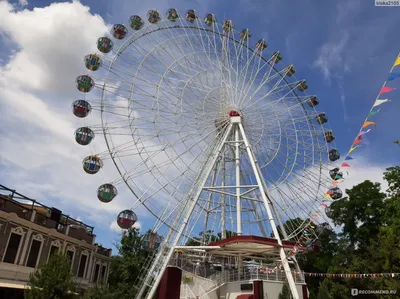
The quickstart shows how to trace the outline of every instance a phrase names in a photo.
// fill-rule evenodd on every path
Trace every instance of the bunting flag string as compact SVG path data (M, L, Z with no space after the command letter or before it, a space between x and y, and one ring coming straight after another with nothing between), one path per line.
M296 272L296 274L302 274L303 276L314 277L318 277L339 278L391 278L395 277L400 276L400 273L357 273L349 274L339 273L341 274L333 273L316 273L300 272Z
M390 71L388 76L375 100L373 105L363 123L347 154L345 155L344 160L349 161L354 159L350 154L358 148L361 147L364 140L364 135L369 133L372 130L370 126L376 127L376 122L369 119L374 117L381 109L373 110L378 106L391 101L388 98L380 99L381 94L388 94L397 88L386 86L387 82L400 78L400 73L393 71L395 67L400 65L400 53L399 53ZM287 259L293 258L299 250L313 244L312 235L317 236L313 230L314 228L310 230L308 226L315 227L313 220L317 222L320 217L321 219L320 212L321 214L320 207L328 209L330 204L333 200L331 195L334 188L338 188L337 185L344 181L343 172L343 168L348 168L352 167L349 163L343 162L334 178L328 191L324 194L318 209L312 215L310 220L301 234L301 236L294 246L291 252ZM330 275L378 275L376 274L327 274L315 273L313 274ZM281 265L288 260L284 260L275 267L274 270L283 266ZM397 274L399 273L382 273L385 274Z
M301 272L295 271L297 272L293 272L297 275L301 275L306 277L310 277L333 278L389 278L400 277L400 273L350 273L352 274L346 273L314 273L301 271ZM271 274L280 271L285 271L281 268L283 267L278 267L272 268L260 266L258 269L261 273L266 273Z

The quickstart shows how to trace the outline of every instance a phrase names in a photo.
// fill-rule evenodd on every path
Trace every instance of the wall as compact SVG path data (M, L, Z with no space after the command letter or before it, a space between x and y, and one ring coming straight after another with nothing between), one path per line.
M264 286L264 299L278 299L280 293L282 289L284 283L279 281L275 282L264 281L263 288ZM300 299L303 299L302 290L302 285L298 284L296 284L296 287L298 291Z
M248 284L249 282L247 281L243 281L245 282L231 282L227 283L220 288L220 299L236 299L237 297L238 296L242 294L253 294L253 291L242 291L240 287L242 283L243 284Z

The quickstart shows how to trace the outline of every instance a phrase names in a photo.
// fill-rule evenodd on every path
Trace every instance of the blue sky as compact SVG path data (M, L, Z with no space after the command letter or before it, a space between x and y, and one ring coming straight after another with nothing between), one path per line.
M297 1L239 1L235 0L213 1L158 1L93 0L81 1L82 5L90 7L90 14L99 14L106 24L126 22L132 14L145 15L148 9L157 9L164 14L168 8L175 7L182 13L189 9L195 9L201 17L210 12L215 14L219 22L226 18L233 20L236 29L249 28L254 42L263 37L271 48L281 51L285 64L295 64L298 79L307 79L310 94L316 94L328 116L330 125L337 138L336 143L342 155L347 152L384 82L391 67L400 50L398 35L400 7L375 7L374 1L313 1L309 0ZM22 116L25 107L19 107L18 116L5 120L15 108L0 90L1 125L0 134L9 142L19 143L11 145L0 145L0 183L16 189L23 194L34 197L47 203L61 205L63 212L77 217L94 226L99 242L108 247L119 237L110 228L110 223L119 207L108 211L94 212L96 199L81 205L72 204L62 197L65 191L73 189L79 192L83 182L71 180L66 186L60 179L55 186L56 175L68 172L71 165L62 163L62 158L55 161L55 169L40 163L41 159L54 159L51 155L38 155L37 151L41 150L40 139L33 139L21 158L29 161L30 167L22 167L9 152L24 148L24 140L46 135L50 129L36 125L28 126L29 113ZM380 105L381 111L372 118L378 125L367 136L362 147L353 152L355 171L350 170L349 185L369 177L375 180L380 180L382 170L388 165L400 165L400 148L391 141L400 138L399 130L400 124L400 78L387 84L398 89L386 95L392 102ZM50 5L53 1L29 0L26 6L16 5L15 11L0 7L0 78L7 76L6 72L17 65L12 63L18 53L28 49L30 45L25 36L28 30L21 32L16 28L10 28L10 22L18 27L18 20L23 17L23 9L29 10ZM70 88L66 84L51 91L54 85L38 88L41 83L27 77L16 86L8 89L9 95L28 97L32 95L46 104L49 112L67 116L64 126L69 127L71 97L58 91ZM64 38L73 40L73 34L81 34L79 27L96 26L100 29L86 27L83 31L88 44L76 49L76 69L82 70L81 62L89 46L93 44L104 29L101 19L88 15L92 23L84 23L71 13L70 21L74 26ZM61 65L59 69L43 70L56 75L65 72ZM33 20L37 17L38 27L41 21L34 11L28 15ZM33 61L32 54L27 54L27 61ZM60 18L54 17L53 23L61 22ZM53 152L62 152L63 148L55 148ZM80 172L80 165L75 165L76 170ZM41 103L31 100L36 106ZM89 36L92 31L98 35ZM145 228L151 225L142 223ZM51 19L51 12L46 15ZM400 74L400 66L396 69ZM43 47L51 46L44 43Z

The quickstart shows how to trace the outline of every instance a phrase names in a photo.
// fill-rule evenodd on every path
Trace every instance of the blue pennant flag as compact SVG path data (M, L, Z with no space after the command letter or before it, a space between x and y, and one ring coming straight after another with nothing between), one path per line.
M344 159L347 160L351 160L354 159L350 156L348 156Z
M390 81L392 81L397 78L400 77L400 74L396 73L391 73L388 78L387 80Z

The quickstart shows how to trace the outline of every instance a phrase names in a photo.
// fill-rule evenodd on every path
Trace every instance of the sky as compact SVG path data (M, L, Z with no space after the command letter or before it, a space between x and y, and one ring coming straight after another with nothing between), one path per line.
M233 20L236 29L250 28L254 42L263 37L273 49L281 50L285 63L296 65L298 79L307 79L310 93L317 95L329 118L329 124L336 136L336 144L343 156L348 151L377 96L400 49L398 35L400 7L375 7L374 1L315 1L243 0L199 1L193 0L153 1L104 0L72 1L18 0L20 1L0 1L0 183L51 206L57 207L67 214L94 226L98 241L107 248L117 241L120 231L115 222L116 214L132 204L133 197L126 189L120 192L118 201L104 206L98 202L95 191L103 179L99 176L89 176L82 171L81 162L83 153L72 137L78 123L71 112L71 103L76 99L75 76L85 72L83 56L96 50L95 41L115 23L126 23L132 14L145 15L149 9L157 9L164 14L172 6L182 13L189 9L195 9L202 18L207 13L214 13L219 21L228 18ZM382 173L387 166L400 165L400 145L393 144L393 140L400 139L400 79L389 84L397 89L386 95L391 101L380 106L381 110L373 119L378 125L365 137L363 146L354 151L348 178L342 186L348 188L366 179L382 183ZM117 171L110 165L102 171L109 177L116 177ZM151 223L138 221L144 227L151 227Z

